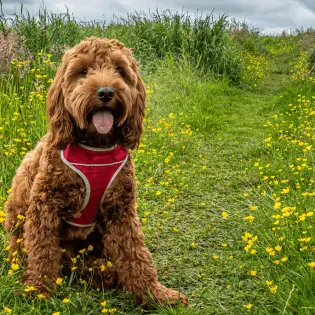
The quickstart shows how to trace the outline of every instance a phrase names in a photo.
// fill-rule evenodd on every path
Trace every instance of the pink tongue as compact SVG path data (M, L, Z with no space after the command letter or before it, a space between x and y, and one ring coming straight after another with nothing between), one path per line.
M113 116L110 111L105 110L103 111L99 111L93 114L92 121L95 127L100 134L107 134L111 129L113 125L113 120L114 122Z

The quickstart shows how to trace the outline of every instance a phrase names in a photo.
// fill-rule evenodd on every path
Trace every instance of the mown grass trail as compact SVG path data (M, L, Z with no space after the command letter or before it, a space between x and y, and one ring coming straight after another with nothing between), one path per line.
M172 286L178 282L186 293L189 293L192 306L186 310L180 310L177 314L240 314L246 311L245 305L253 301L251 276L247 270L242 270L243 247L240 241L244 231L244 217L248 210L248 203L244 200L243 193L254 187L258 179L246 171L250 160L264 155L264 122L268 118L281 91L290 82L290 76L271 72L256 90L246 91L228 87L223 83L203 82L198 84L196 76L184 82L176 78L174 83L167 81L152 94L155 100L167 95L170 101L177 97L183 98L182 105L188 121L196 135L190 148L183 157L185 176L189 187L176 200L176 205L168 214L167 225L176 222L176 230L166 229L147 233L147 242L154 253L154 259L161 270L162 277ZM178 112L178 105L168 104L167 108L160 109L164 112ZM180 85L178 90L174 89L174 84ZM188 91L185 95L177 91ZM179 78L181 74L176 73L175 77ZM223 218L226 212L228 218ZM174 277L173 282L168 279Z

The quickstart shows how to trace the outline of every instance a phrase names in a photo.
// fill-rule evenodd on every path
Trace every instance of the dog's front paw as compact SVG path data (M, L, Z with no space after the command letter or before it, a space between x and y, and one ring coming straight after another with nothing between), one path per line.
M184 306L188 306L188 298L184 295L177 291L166 287L159 284L154 288L151 290L150 294L155 301L163 305L168 305L168 304L172 305L181 304Z
M33 281L30 279L23 281L24 288L23 290L26 295L29 296L40 295L46 298L50 298L50 294L47 288L42 281Z

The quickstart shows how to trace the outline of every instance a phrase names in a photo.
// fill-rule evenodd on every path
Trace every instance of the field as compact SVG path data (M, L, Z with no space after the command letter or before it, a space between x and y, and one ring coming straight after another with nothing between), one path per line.
M63 277L56 295L49 299L35 294L34 298L27 298L21 280L22 269L17 258L13 263L7 260L7 236L2 226L6 213L0 208L0 257L3 262L0 266L0 314L142 314L187 315L236 314L299 314L306 315L315 313L315 202L314 152L315 146L315 76L313 72L315 61L315 29L299 30L277 36L266 36L253 26L228 21L226 17L198 16L194 19L184 14L157 11L149 17L135 14L108 24L95 22L80 24L68 13L57 15L42 9L36 18L26 13L0 21L0 206L4 203L11 188L11 180L23 157L47 131L45 99L63 51L88 36L99 36L119 39L132 49L140 64L148 95L144 134L138 150L134 151L138 185L137 200L139 218L161 282L188 295L190 307L160 307L149 310L137 305L133 296L120 291L103 291L92 290L84 284L75 286L70 279Z

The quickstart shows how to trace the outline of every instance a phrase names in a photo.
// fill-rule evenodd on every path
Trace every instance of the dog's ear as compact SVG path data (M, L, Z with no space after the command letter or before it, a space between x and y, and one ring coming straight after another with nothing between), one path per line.
M136 75L137 80L136 85L137 94L133 101L131 111L123 125L122 131L124 139L124 145L132 149L139 145L141 135L143 131L143 120L145 111L146 93L145 88L140 76L140 72L137 63L133 60L131 67Z
M49 128L49 132L48 137L49 145L62 149L66 147L73 139L72 134L73 126L70 115L65 107L64 102L64 96L62 86L64 82L64 78L68 62L69 57L69 53L66 52L62 59L62 64L58 69L54 80L48 91L47 106L48 120Z

